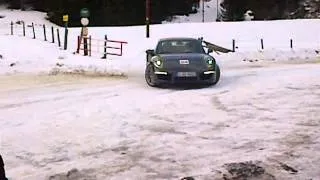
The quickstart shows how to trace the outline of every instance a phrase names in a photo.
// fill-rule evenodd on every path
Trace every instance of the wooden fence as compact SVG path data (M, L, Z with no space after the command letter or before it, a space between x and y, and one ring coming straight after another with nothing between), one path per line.
M310 42L302 42L297 39L291 38L286 39L282 38L281 44L276 44L278 43L268 41L268 39L261 38L249 39L239 39L235 38L230 40L224 41L219 42L219 39L216 40L206 39L207 40L224 47L229 47L228 49L232 50L233 52L245 50L257 50L280 49L291 49L291 50L300 48L311 49L319 49L320 45L320 42L310 44ZM121 56L123 55L123 46L128 42L112 40L109 40L106 35L104 39L94 39L90 36L88 37L78 37L77 48L77 53L80 53L80 50L83 50L84 54L90 56L94 53L102 54L102 58L107 58L108 55ZM30 36L34 39L42 39L49 42L53 43L57 43L58 46L61 47L61 40L60 29L52 26L48 26L44 24L35 24L33 23L26 25L24 21L19 21L17 22L10 22L10 34L13 35L18 34L24 36Z
M274 41L276 42L269 41L263 38L255 38L253 39L233 39L230 41L226 41L206 39L206 40L210 42L218 45L231 50L232 52L243 51L252 51L259 50L257 51L271 50L269 49L276 50L284 50L305 49L319 49L320 45L320 38L318 43L315 39L315 41L311 43L306 40L305 41L297 40L295 42L294 38L286 38L288 39L283 38L280 40Z
M75 52L79 54L83 49L83 53L86 57L87 55L92 56L92 53L98 54L102 55L101 59L106 59L108 55L118 56L122 56L123 54L123 45L128 43L124 41L112 40L108 39L107 35L106 34L104 39L94 39L90 36L78 36L77 49L78 50Z
M26 25L24 21L20 21L15 23L12 21L11 20L10 27L10 35L21 35L25 37L30 37L30 36L34 39L40 39L53 43L57 43L58 46L61 47L60 30L60 28L56 28L52 26L50 27L49 25L49 27L44 24L39 25L38 23L36 28L35 22L34 24L33 21L31 24L27 25ZM42 33L39 36L39 28L41 28ZM31 33L30 35L30 31L31 29ZM28 29L29 27L29 31ZM37 28L37 32L36 30Z

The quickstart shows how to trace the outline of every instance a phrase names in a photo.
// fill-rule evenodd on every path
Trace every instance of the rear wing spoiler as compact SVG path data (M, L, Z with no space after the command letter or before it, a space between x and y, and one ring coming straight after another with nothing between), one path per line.
M226 53L233 52L233 51L227 48L225 48L223 47L212 43L204 40L203 37L197 39L199 40L203 43L203 47L205 47L212 50L213 51L217 52L216 53L220 52L222 53Z

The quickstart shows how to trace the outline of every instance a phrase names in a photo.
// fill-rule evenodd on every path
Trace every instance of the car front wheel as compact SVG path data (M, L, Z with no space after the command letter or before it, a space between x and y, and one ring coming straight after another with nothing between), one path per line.
M152 64L149 63L146 68L145 73L145 79L148 85L152 87L157 87L158 85L158 83L156 81L156 76L154 72L154 68Z

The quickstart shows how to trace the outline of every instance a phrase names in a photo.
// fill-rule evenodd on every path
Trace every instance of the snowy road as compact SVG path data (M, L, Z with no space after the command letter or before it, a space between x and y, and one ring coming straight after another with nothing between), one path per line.
M44 179L49 175L64 173L73 168L84 171L90 177L101 179L123 180L128 179L178 179L185 176L192 176L197 179L211 179L220 175L216 171L226 163L253 160L262 161L266 170L278 179L320 179L320 153L320 110L320 64L315 64L298 65L280 65L262 68L231 69L225 68L221 82L215 87L196 89L180 89L174 88L160 89L150 88L144 83L143 75L126 79L68 77L64 76L38 77L2 76L0 91L0 114L1 150L5 159L8 176L16 180ZM293 174L281 167L280 163L285 163L299 172Z

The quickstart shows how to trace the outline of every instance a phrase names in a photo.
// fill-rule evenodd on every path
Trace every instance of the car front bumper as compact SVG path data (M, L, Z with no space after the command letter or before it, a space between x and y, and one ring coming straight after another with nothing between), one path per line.
M215 75L215 71L210 70L212 71L207 70L209 71L196 72L196 75L194 76L188 76L182 77L177 75L178 73L179 72L174 72L156 71L155 73L157 82L163 84L178 84L183 83L191 84L189 83L202 84L206 84L214 82L216 77Z

